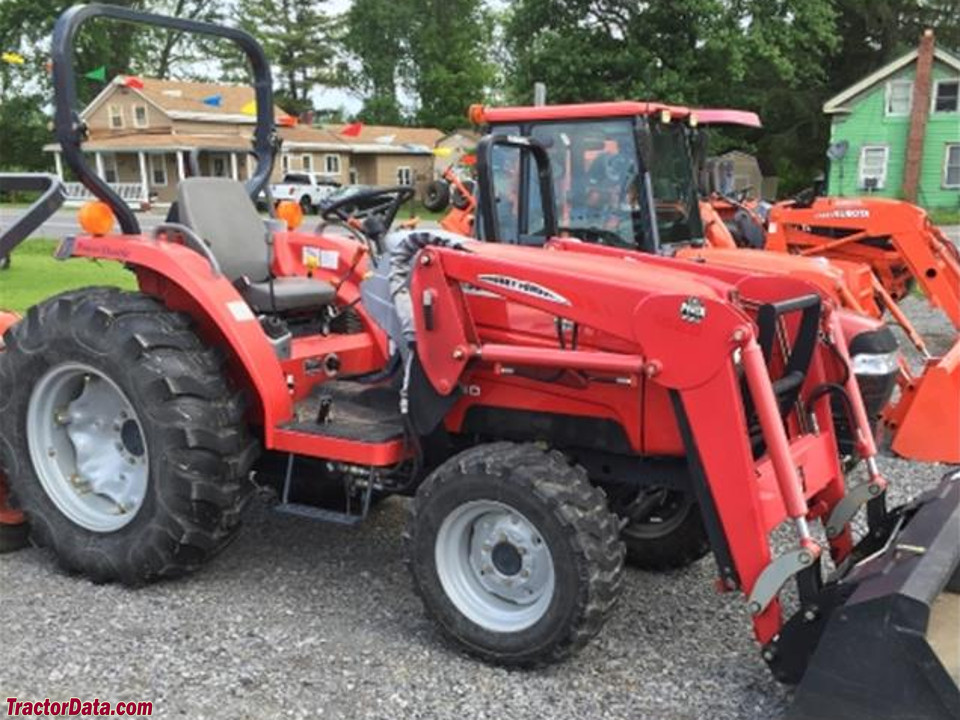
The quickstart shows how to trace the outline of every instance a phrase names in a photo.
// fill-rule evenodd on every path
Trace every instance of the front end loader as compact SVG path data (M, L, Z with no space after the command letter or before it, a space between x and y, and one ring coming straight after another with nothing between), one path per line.
M875 295L880 305L902 326L922 357L922 371L918 374L903 367L900 400L884 412L884 423L891 430L893 450L904 457L960 464L960 339L955 335L960 332L960 251L931 221L924 210L904 201L875 198L845 198L817 197L810 201L792 200L773 205L766 226L766 249L866 264L873 270ZM954 342L946 353L934 355L900 310L897 303L909 294L917 286L931 306L943 312L955 330Z
M376 495L412 496L405 545L414 588L442 632L469 654L510 667L531 667L568 659L599 633L623 593L624 529L674 520L656 542L657 560L679 568L713 552L721 590L742 592L764 658L776 676L799 685L821 720L909 718L917 707L931 720L956 718L960 694L925 639L931 600L957 577L960 480L955 474L907 506L889 508L867 414L843 337L841 310L803 280L560 239L549 155L542 145L522 137L490 139L485 148L516 150L539 179L527 217L538 207L548 249L474 240L438 231L386 232L411 189L369 190L387 210L359 222L340 202L326 206L323 231L305 232L261 219L254 206L274 161L272 82L263 49L244 31L105 5L72 7L57 21L52 44L57 136L67 165L100 200L97 222L59 244L57 259L93 258L123 262L137 278L138 291L86 287L46 299L6 330L0 361L0 459L13 497L36 538L67 569L96 581L138 585L195 571L237 533L244 504L255 486L276 491L276 511L350 525L363 523ZM86 161L77 114L72 42L83 22L98 17L233 40L252 62L257 109L256 170L246 185L222 178L189 178L179 185L176 211L151 234ZM843 405L864 477L847 482L833 419L833 400ZM876 656L837 664L820 657L873 634L884 637ZM495 236L508 232L498 211L480 202L481 226ZM904 667L917 659L913 674L885 687L876 665ZM910 624L871 613L874 599L886 607L907 605ZM327 488L344 492L345 506L335 510L315 500ZM652 540L634 536L629 542L653 568ZM853 522L863 514L868 532L857 538ZM786 587L795 586L799 607L790 607Z

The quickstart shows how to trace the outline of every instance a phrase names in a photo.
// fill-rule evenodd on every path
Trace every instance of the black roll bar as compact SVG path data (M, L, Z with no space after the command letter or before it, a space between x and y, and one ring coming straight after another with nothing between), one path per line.
M480 240L495 242L501 240L498 215L496 207L495 182L493 174L493 152L495 147L512 147L519 148L521 152L530 152L535 160L540 190L545 234L546 240L558 235L555 195L550 157L545 146L536 139L517 135L496 134L484 136L479 142L477 148L477 179L479 196L482 201L477 204L480 215Z
M124 234L140 234L139 224L131 209L87 164L82 153L82 144L86 137L86 127L75 108L77 102L74 48L76 33L85 22L95 17L104 17L126 23L148 25L227 39L240 46L252 64L257 112L257 123L254 135L254 149L258 162L254 176L247 181L247 191L254 199L269 180L274 161L276 132L274 127L272 78L268 61L262 48L253 36L242 30L193 20L151 14L111 5L91 4L73 6L61 14L54 28L52 48L55 107L55 134L67 163L87 189L110 206L117 218Z
M0 191L27 192L40 192L41 196L8 228L0 233L0 259L7 257L18 245L52 216L65 202L65 188L57 176L43 173L0 173Z

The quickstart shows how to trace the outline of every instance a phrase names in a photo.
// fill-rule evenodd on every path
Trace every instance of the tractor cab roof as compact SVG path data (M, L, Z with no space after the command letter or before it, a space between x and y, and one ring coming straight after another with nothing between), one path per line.
M757 114L749 111L719 108L692 108L652 101L619 101L573 104L534 106L523 106L488 108L481 105L472 106L469 117L476 124L501 124L546 121L585 120L602 118L662 115L666 111L671 119L682 120L691 120L699 124L724 124L758 128L762 125Z

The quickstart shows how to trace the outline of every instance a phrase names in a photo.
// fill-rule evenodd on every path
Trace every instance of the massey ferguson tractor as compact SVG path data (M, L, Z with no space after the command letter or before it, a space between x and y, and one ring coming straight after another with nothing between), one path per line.
M137 276L137 292L87 287L46 299L6 330L0 361L0 456L9 486L9 506L24 514L36 542L51 549L63 567L96 580L137 585L194 571L237 533L244 503L256 484L274 484L279 511L352 525L363 521L374 499L391 494L412 496L406 546L415 590L444 633L468 653L502 665L528 667L567 659L599 633L623 589L623 528L660 513L670 528L634 545L649 567L681 567L712 551L721 591L742 591L765 662L783 682L798 683L794 718L956 718L960 692L925 636L936 596L959 583L960 477L954 474L904 506L889 507L866 411L843 339L840 310L813 286L797 279L617 250L560 236L548 152L528 138L490 138L486 147L514 149L537 168L533 182L548 247L488 242L432 231L387 232L410 188L371 189L368 199L393 203L384 214L357 221L336 204L326 207L322 231L282 230L256 213L254 200L268 180L275 154L272 85L264 51L243 31L105 5L72 7L56 23L53 42L56 132L65 161L100 201L82 213L85 231L60 243L56 257L119 260ZM133 213L84 160L72 62L74 36L85 21L97 17L235 40L252 63L257 104L256 171L246 186L220 177L183 180L168 222L145 234ZM835 398L845 408L863 473L846 479L830 405ZM497 233L498 214L489 212L486 227ZM318 500L339 492L339 508ZM786 542L770 545L776 529Z

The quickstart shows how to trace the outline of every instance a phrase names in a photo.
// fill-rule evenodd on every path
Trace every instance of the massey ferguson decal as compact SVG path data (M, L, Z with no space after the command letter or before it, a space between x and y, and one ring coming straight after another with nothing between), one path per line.
M477 275L477 280L501 287L505 289L557 304L570 305L570 301L561 295L547 288L532 282L502 275L485 275Z
M870 217L870 211L864 207L860 209L842 209L818 213L813 216L817 219L861 219Z
M689 297L680 305L680 315L682 320L692 323L699 323L703 321L707 314L706 308L700 299L696 297Z

